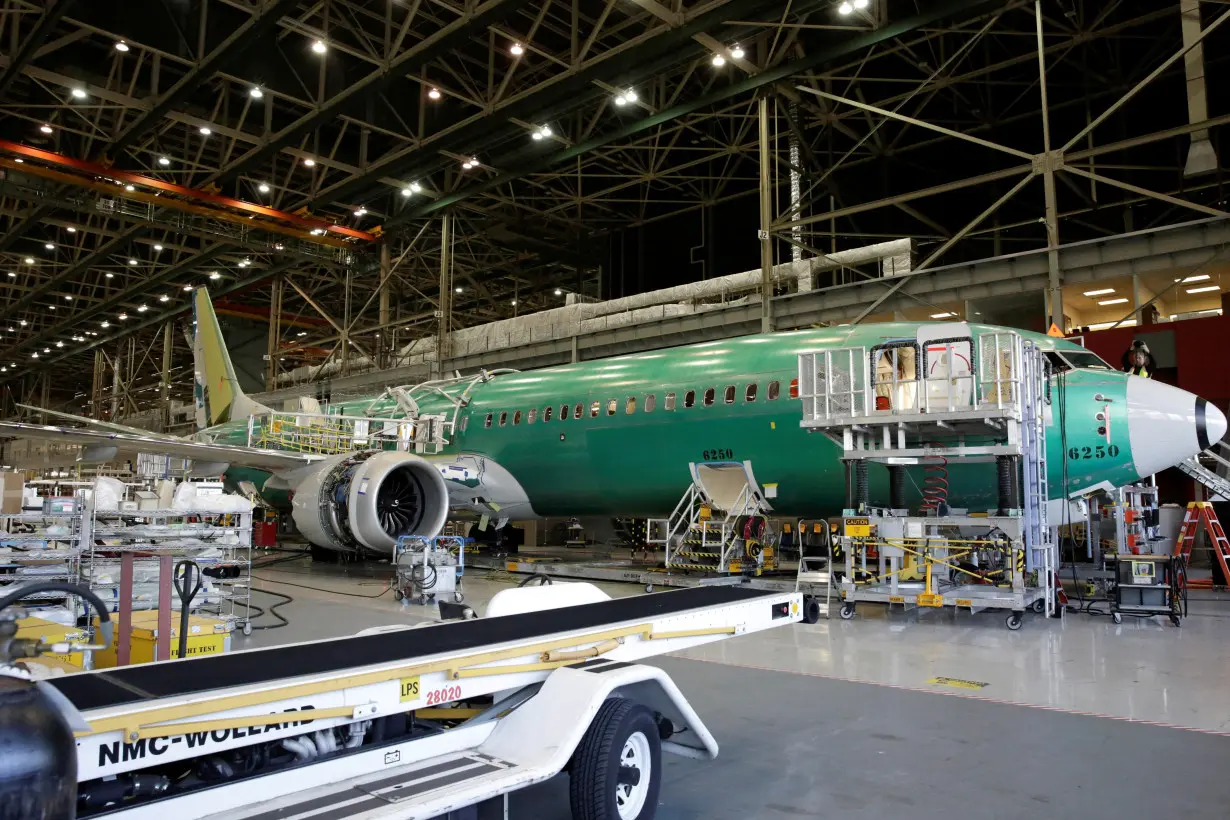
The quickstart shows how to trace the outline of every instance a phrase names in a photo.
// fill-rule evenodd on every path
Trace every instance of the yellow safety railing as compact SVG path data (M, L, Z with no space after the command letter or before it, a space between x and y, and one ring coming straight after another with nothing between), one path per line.
M1013 558L1012 552L1024 552L1009 545L985 541L953 539L886 539L860 540L856 546L865 549L870 546L895 548L918 559L924 566L924 590L919 596L919 605L927 605L927 600L938 600L939 594L935 592L933 581L933 567L942 566L982 582L993 580L995 576L1002 576L1011 566L1011 561L1006 561L1004 568L975 572L954 563L964 557L985 550L992 550L1005 553L1008 560ZM879 575L850 578L857 585L871 585L902 574L915 571L916 566L904 566ZM941 549L948 551L945 558L936 557L931 551ZM995 586L1001 582L995 579Z

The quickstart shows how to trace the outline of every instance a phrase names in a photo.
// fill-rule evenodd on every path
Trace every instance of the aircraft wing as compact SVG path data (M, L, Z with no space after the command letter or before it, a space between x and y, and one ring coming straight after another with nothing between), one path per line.
M35 413L41 413L54 417L67 420L89 428L169 440L183 440L178 436L173 434L147 431L142 429L112 422L102 421L65 412L49 410L35 406L17 403L16 407Z
M198 442L178 438L170 439L152 435L141 435L80 428L12 422L0 422L0 438L35 439L57 441L88 447L114 447L128 451L162 454L207 463L239 465L274 471L286 471L320 460L322 456L249 447Z

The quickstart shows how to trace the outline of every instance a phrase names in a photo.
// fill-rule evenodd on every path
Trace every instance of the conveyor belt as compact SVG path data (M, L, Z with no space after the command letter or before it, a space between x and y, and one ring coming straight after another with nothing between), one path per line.
M102 672L76 674L48 681L71 700L79 710L86 711L166 697L190 695L215 689L258 684L276 680L467 651L564 632L652 618L705 607L741 603L780 593L725 586L696 588L622 598L596 603L488 619L446 622L434 627L300 644L165 663L149 664Z

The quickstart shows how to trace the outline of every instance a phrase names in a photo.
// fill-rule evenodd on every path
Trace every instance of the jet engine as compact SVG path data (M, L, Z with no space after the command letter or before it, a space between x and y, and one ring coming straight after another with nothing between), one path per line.
M314 545L336 551L368 551L391 555L397 538L404 535L436 536L443 527L449 510L449 496L444 480L437 468L421 457L404 452L372 450L338 455L320 462L295 488L292 504L292 516L300 532Z

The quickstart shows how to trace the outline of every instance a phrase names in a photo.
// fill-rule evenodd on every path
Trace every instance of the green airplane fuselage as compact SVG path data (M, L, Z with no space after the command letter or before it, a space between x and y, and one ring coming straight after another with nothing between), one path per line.
M690 462L749 461L760 485L777 484L773 511L784 516L809 518L832 515L845 505L845 475L840 448L824 435L800 428L802 402L791 395L800 353L848 347L868 348L918 339L919 323L896 323L818 329L742 337L496 376L472 388L469 402L457 413L455 434L436 459L471 453L497 462L518 480L537 515L660 515L670 512L690 482ZM1116 487L1136 479L1126 424L1112 425L1109 436L1100 433L1094 405L1125 408L1127 376L1106 366L1084 348L1062 339L1020 332L1043 349L1069 353L1077 367L1051 376L1051 419L1047 439L1050 497L1061 498L1065 474L1068 493L1105 481ZM950 504L983 510L995 505L994 467L949 465ZM394 398L386 395L330 405L330 414L396 419L405 415ZM247 422L238 420L206 430L206 437L221 443L247 443ZM887 471L874 464L869 474L872 503L887 504ZM453 415L453 403L439 394L419 394L421 412ZM915 506L920 498L921 471L912 467L906 501ZM229 480L252 479L260 488L266 473L232 468ZM970 324L976 352L979 335L1004 329Z

